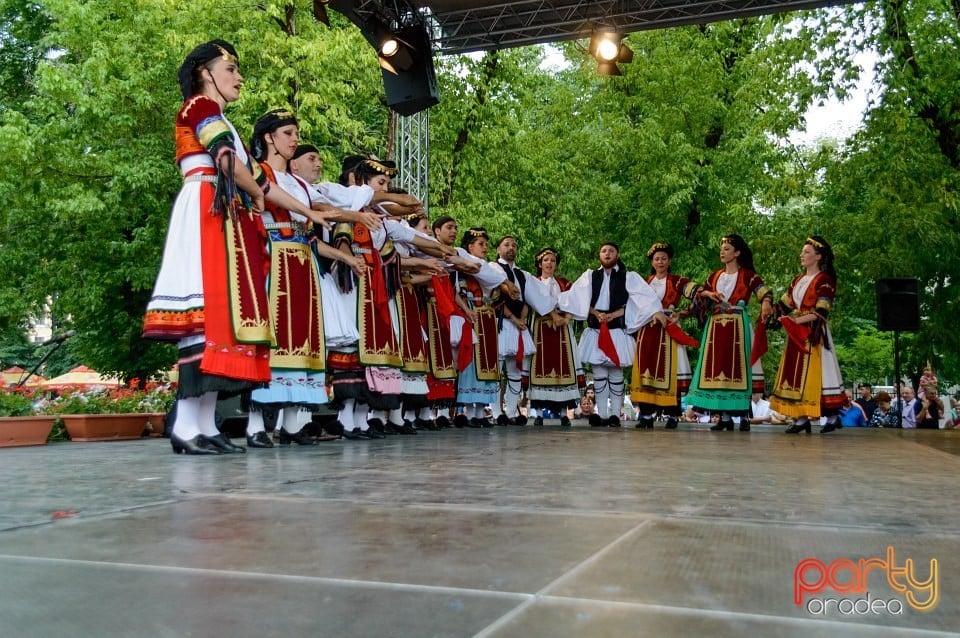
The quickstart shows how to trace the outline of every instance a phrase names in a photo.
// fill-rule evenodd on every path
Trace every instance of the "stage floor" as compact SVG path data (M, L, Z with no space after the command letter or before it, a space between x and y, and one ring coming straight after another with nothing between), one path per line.
M755 426L752 433L706 431L705 426L683 425L675 432L657 430L517 427L430 432L375 441L336 441L309 448L277 448L221 457L174 456L166 439L103 443L62 443L0 451L0 637L114 637L506 637L821 636L946 636L960 628L960 431L843 430L829 435L784 435L781 427ZM860 559L874 559L861 593L835 591L856 582ZM811 558L801 577L808 587L799 606L794 602L796 567ZM932 559L937 561L936 588L920 583L930 579ZM915 584L896 590L910 575Z

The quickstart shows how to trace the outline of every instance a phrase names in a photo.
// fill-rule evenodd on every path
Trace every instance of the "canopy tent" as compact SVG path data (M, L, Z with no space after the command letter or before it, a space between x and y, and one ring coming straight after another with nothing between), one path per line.
M28 371L18 366L13 366L2 371L0 378L0 386L4 387L17 385L20 381L26 377ZM23 386L29 388L39 386L41 382L45 380L41 375L31 375Z
M123 382L116 378L106 377L86 366L79 366L64 374L44 381L39 385L46 390L87 389L104 388L116 388L122 386Z

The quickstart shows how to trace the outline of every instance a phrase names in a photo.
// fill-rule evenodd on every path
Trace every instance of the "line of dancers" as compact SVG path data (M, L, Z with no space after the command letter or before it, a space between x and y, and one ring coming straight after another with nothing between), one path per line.
M640 411L639 427L652 427L656 415L665 415L668 428L677 428L680 395L686 393L688 403L722 414L715 430L746 429L751 391L764 383L754 334L782 324L790 337L776 379L771 407L796 419L789 432L810 431L809 419L830 413L841 386L826 320L836 287L832 252L823 237L808 238L799 257L805 270L777 303L754 269L749 247L738 234L720 240L720 268L701 285L670 272L673 247L657 242L646 252L652 268L647 278L626 269L617 244L608 241L599 247L599 264L571 283L556 275L562 254L550 247L536 253L534 274L516 267L517 239L509 235L496 239L497 261L486 261L492 239L483 227L460 229L449 215L429 221L419 200L388 188L397 171L395 163L358 155L344 159L339 183L316 183L321 167L318 149L301 141L296 115L286 109L273 109L256 120L248 148L222 111L238 98L243 82L235 49L223 40L197 46L185 59L178 76L184 102L176 118L176 159L185 181L174 203L160 270L144 320L143 336L179 344L179 390L171 441L173 452L202 455L227 454L274 446L262 416L266 407L279 410L279 444L316 445L304 428L318 407L332 401L338 410L336 431L347 439L370 439L454 426L475 427L526 423L518 407L525 391L536 421L545 409L558 414L567 426L566 409L577 405L585 383L584 364L592 371L598 411L588 419L593 427L617 426L625 391L624 368L632 368L629 392ZM221 435L213 418L217 397L249 392L251 407L245 447ZM691 370L685 347L697 343L680 328L679 318L692 312L705 324L696 370ZM762 306L756 327L747 318L746 305L753 296ZM574 322L586 322L577 342ZM833 416L824 431L837 427Z

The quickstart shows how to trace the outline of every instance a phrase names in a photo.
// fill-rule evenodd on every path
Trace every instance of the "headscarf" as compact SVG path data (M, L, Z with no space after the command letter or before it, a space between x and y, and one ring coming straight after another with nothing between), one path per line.
M311 144L302 144L297 147L292 159L296 159L308 153L317 153L319 156L319 151L317 147Z
M183 98L187 100L196 93L194 89L194 79L196 71L211 61L221 57L238 64L238 58L235 48L226 41L217 39L207 42L196 47L187 55L178 72L178 82Z
M398 172L396 163L390 160L380 160L374 156L369 157L361 155L351 155L344 159L340 179L341 185L347 185L349 181L349 175L353 174L357 184L361 185L378 175L386 175L391 178L396 176Z
M267 144L265 138L266 135L272 133L280 128L291 124L299 126L296 118L293 113L286 109L273 109L260 117L255 123L253 133L251 140L251 153L257 161L262 161L266 159L267 155Z

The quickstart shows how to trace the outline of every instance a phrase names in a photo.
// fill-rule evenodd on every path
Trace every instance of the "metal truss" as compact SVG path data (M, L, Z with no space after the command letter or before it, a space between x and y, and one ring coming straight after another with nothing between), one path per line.
M429 108L410 116L397 116L396 134L397 162L399 170L400 186L412 195L423 201L425 206L428 204L429 188L428 172L429 164Z
M711 22L766 14L850 3L854 0L731 0L723 2L710 1L652 0L629 1L625 0L542 0L494 1L418 0L415 4L429 11L430 17L440 28L434 33L434 47L442 55L512 47L589 37L594 28L604 27L621 33Z

